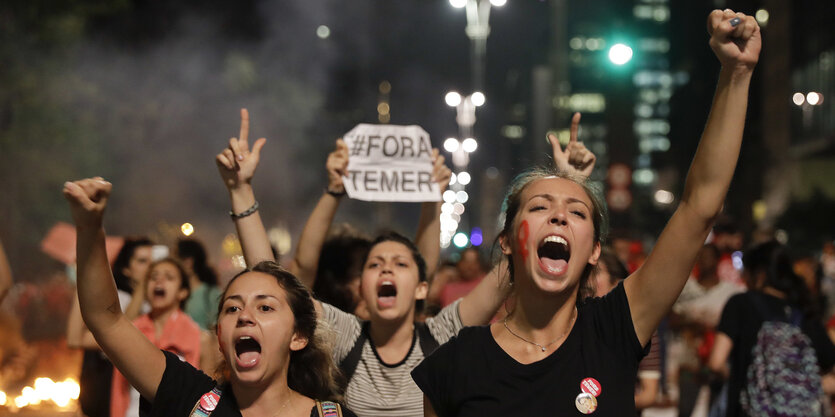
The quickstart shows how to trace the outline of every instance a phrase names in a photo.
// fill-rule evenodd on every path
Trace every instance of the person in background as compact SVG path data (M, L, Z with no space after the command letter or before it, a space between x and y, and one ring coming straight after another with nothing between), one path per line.
M367 254L371 244L371 239L363 235L345 223L334 230L322 245L316 270L312 290L317 299L332 305L343 311L353 313L359 317L368 318L368 313L365 303L359 293L359 289L362 272L362 264ZM299 247L297 252L303 252Z
M428 317L436 315L441 309L441 291L445 288L448 283L456 282L460 280L460 271L456 263L450 260L447 260L442 262L435 274L430 279L429 291L427 295L425 313Z
M191 291L189 297L186 301L184 311L204 330L212 329L217 313L217 305L221 292L218 286L218 278L216 272L208 263L207 253L202 243L195 239L180 239L177 243L176 254L187 275Z
M170 257L153 263L149 268L148 277L141 288L135 290L142 293L150 306L150 312L139 317L133 321L133 325L138 329L159 349L170 352L197 368L201 357L201 329L191 318L182 311L182 307L189 296L189 280L184 269L178 261ZM111 417L135 417L148 415L150 404L145 401L140 401L139 393L133 388L118 370L114 368L111 393Z
M808 387L799 380L795 381L797 388L814 397L815 393L807 390L816 390L830 395L835 393L835 378L832 373L835 362L835 348L811 306L809 291L801 278L794 273L791 260L786 247L774 240L754 246L746 251L743 258L743 275L750 291L732 296L724 307L708 365L711 370L728 381L726 401L727 417L749 416L743 407L742 392L749 393L748 380L756 346L764 323L783 320L799 328L813 349L818 370L823 376L818 386ZM795 414L778 414L783 415L815 415L809 410L821 404L808 403L806 409L795 409L782 411ZM790 405L788 396L771 400L776 407L784 407ZM786 371L808 375L809 370L787 367ZM792 387L778 385L777 390L791 391ZM794 352L795 357L803 357L803 352Z
M485 276L487 272L484 267L480 252L476 247L468 247L461 253L461 257L457 265L459 273L459 280L446 283L441 290L440 295L440 306L444 307L467 294L477 286Z
M681 294L673 307L671 325L676 332L672 343L675 347L676 379L678 383L678 398L679 416L690 416L697 407L707 408L715 401L722 387L721 381L712 381L707 366L707 362L714 338L714 331L719 321L723 308L730 297L741 292L745 288L728 281L720 280L718 272L720 257L720 252L714 244L710 243L704 245L700 251L694 268ZM699 395L705 385L710 387L710 396Z

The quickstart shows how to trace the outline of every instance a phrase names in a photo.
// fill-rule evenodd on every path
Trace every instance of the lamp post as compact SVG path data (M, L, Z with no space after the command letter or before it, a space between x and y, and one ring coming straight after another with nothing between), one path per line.
M500 7L506 4L506 0L450 0L450 4L456 8L466 8L467 25L465 31L471 42L471 65L473 87L474 91L481 91L483 87L484 77L484 58L486 54L486 41L490 33L490 28L488 24L491 6Z
M470 40L472 93L465 96L453 91L446 94L445 100L448 105L456 109L456 122L458 126L459 138L448 138L444 143L445 150L450 152L455 172L451 179L449 189L444 193L441 217L441 245L444 249L454 242L457 247L464 247L469 243L466 234L456 232L465 210L464 205L470 198L464 188L471 181L471 176L467 171L470 153L474 152L478 146L473 130L476 119L475 113L476 108L484 104L486 99L483 93L486 44L490 31L488 22L491 6L499 7L504 5L507 0L449 0L453 7L466 9L467 26L464 31Z

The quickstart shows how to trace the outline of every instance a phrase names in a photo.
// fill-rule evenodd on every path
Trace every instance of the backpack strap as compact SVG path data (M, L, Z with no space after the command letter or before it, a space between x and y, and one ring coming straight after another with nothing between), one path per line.
M368 332L369 322L365 321L362 325L360 333L353 346L347 355L339 364L339 368L342 372L345 378L346 383L349 383L359 363L365 341L369 339Z
M341 417L343 416L340 404L332 401L321 401L317 400L316 405L319 417Z
M219 402L222 392L223 391L217 386L210 391L202 395L197 402L188 417L209 417L214 410Z
M416 328L421 349L423 352L424 357L426 357L439 347L439 343L431 333L429 328L425 322L415 322L415 328Z

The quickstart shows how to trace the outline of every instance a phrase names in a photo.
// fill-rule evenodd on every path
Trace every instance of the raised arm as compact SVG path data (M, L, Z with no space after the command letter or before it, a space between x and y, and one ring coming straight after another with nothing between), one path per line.
M102 225L103 214L111 189L111 184L97 177L64 184L63 194L68 200L77 230L77 245L78 291L80 311L85 323L104 352L127 379L145 398L154 398L165 368L165 357L126 317L121 310L115 284L108 261L105 246L105 234Z
M315 281L321 250L327 237L328 231L338 208L341 198L345 193L343 178L345 176L348 162L348 147L341 138L336 141L336 149L329 154L326 163L326 168L328 176L328 186L311 213L306 222L299 240L290 271L299 278L304 285L312 289Z
M13 282L11 269L3 247L2 241L0 241L0 303L2 302L11 287Z
M642 344L646 344L662 318L668 312L684 286L697 255L712 226L714 220L720 212L738 160L746 113L750 80L759 55L761 44L759 27L752 17L730 11L714 10L708 18L708 30L711 36L710 45L722 65L710 115L686 179L684 191L679 205L643 266L625 281L625 287L636 332Z
M440 259L440 220L441 208L443 201L435 201L422 202L419 222L415 238L415 242L426 263L427 268L426 273L427 277L432 277L436 270ZM433 148L432 153L433 168L432 181L438 183L442 194L447 188L451 179L451 171L445 164L445 157L439 154L439 150Z
M230 138L229 146L216 156L216 163L221 177L229 193L231 205L232 218L235 224L246 264L251 266L265 260L275 261L267 234L260 217L257 204L251 182L260 159L260 152L266 141L265 137L258 139L253 145L251 151L248 144L249 122L249 116L246 109L241 109L241 125L239 138Z

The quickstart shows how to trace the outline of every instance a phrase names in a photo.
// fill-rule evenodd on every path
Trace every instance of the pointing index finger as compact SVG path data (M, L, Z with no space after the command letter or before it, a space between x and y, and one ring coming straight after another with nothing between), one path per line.
M248 142L249 120L249 116L248 112L246 108L242 108L240 114L241 112L241 122L240 133L238 138L243 151L248 151Z
M572 118L570 130L570 136L569 143L578 142L579 122L580 124L581 115L579 112L575 112Z

